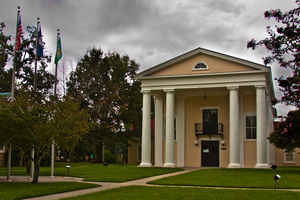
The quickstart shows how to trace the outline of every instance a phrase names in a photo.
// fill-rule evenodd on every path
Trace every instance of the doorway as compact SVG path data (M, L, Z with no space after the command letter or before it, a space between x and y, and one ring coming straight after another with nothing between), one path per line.
M202 141L201 144L201 159L202 167L219 167L219 141Z

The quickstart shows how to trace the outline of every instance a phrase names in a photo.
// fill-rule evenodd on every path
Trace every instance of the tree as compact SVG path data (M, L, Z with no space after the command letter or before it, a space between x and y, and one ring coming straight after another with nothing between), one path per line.
M14 53L14 47L12 41L12 36L4 33L5 23L1 21L0 26L0 91L6 92L11 90L11 80L12 68L6 69L8 60L14 61L16 71L16 75L17 81L19 85L28 89L33 89L34 81L34 70L36 46L37 32L35 26L27 26L26 30L27 34L22 37L22 43L20 48L18 52ZM54 85L55 79L54 75L47 71L48 63L51 62L51 57L47 55L38 58L37 83L37 90L44 94L48 94Z
M34 161L34 171L33 184L38 182L40 162L51 145L50 141L54 138L57 144L60 146L70 150L76 145L81 137L88 132L89 126L89 115L85 110L80 108L80 104L70 98L66 98L62 100L54 100L40 93L28 91L19 91L14 102L1 102L0 107L0 140L5 142L6 144L10 143L23 149L25 152L34 149L34 158L30 158Z
M67 94L81 101L81 106L87 108L95 125L94 129L91 130L86 140L92 140L91 144L95 145L94 149L98 150L96 157L100 160L102 143L105 142L105 146L114 145L118 143L127 144L128 140L139 134L141 125L141 110L142 100L140 92L140 82L136 78L136 72L139 66L132 60L130 60L128 56L121 56L117 53L111 53L105 54L99 49L90 49L79 62L75 71L71 73L69 82L67 84Z
M6 92L10 91L11 83L11 76L12 70L5 70L5 67L8 61L8 59L11 55L13 51L13 47L11 44L11 36L5 34L4 31L5 27L5 23L1 22L3 23L0 23L0 92Z
M280 123L279 122L279 127L271 134L269 138L271 143L275 144L278 148L284 149L287 151L291 151L296 148L300 146L300 136L299 132L300 128L300 110L295 110L297 111L290 111L285 119L285 120Z
M12 75L13 70L12 67L13 64L15 68L16 82L16 93L19 89L23 88L27 90L34 90L34 66L36 58L35 55L36 50L37 30L35 26L29 26L25 29L27 33L23 35L21 39L22 41L21 45L18 51L14 53L14 38L10 35L4 32L6 26L4 22L0 22L0 92L7 92L11 91ZM41 92L44 95L50 95L50 93L55 81L55 77L51 73L47 71L48 64L51 60L50 56L45 55L38 58L37 82L37 92ZM21 148L20 155L25 153ZM29 164L27 167L27 171L29 171Z
M265 66L274 62L278 62L281 67L287 68L292 71L293 75L289 77L281 77L277 79L282 93L282 97L281 101L299 108L300 106L300 16L300 1L297 0L298 7L289 11L284 12L279 9L266 11L264 14L265 18L269 19L274 18L277 22L274 28L268 25L267 29L268 37L262 40L258 41L253 39L247 43L247 47L254 49L258 46L264 46L271 54L270 56L266 56L264 59Z
M285 120L279 124L279 129L274 131L269 138L271 143L273 143L276 147L290 151L297 147L300 147L300 134L299 130L300 118L300 48L300 0L296 0L297 7L291 10L284 12L279 9L273 10L269 10L264 13L265 18L270 19L275 19L277 22L274 27L268 26L267 29L268 36L264 40L257 41L253 39L247 43L247 47L254 49L258 46L264 46L271 54L263 59L266 66L267 65L275 62L279 63L281 67L289 69L292 73L292 75L287 77L282 76L276 79L279 84L279 88L282 93L282 97L280 101L290 105L296 106L298 110L289 112Z

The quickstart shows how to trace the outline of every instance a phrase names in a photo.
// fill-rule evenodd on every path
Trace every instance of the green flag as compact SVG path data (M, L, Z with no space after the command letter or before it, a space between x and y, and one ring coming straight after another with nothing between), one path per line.
M61 42L60 33L58 33L57 36L57 48L55 58L55 64L57 65L59 61L62 57L62 51Z

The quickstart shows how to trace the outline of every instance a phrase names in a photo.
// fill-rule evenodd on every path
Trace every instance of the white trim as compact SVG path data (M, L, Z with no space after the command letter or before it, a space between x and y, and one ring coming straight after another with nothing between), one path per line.
M243 141L256 141L256 139L247 139L246 130L247 126L246 128L246 117L255 117L253 116L257 117L256 114L256 112L245 112L244 114L243 121L244 125L243 129L244 133L243 135L244 135L243 139L244 137ZM256 125L256 130L257 128L257 123ZM256 137L257 139L257 134Z
M203 106L205 107L200 107L202 119L203 117L202 113L203 115L202 111L203 113L203 110L210 109L217 109L218 111L218 122L219 120L219 115L220 107L218 106Z
M270 68L265 66L261 64L256 63L243 59L242 59L228 55L217 52L202 48L197 48L192 50L175 57L168 60L162 63L149 68L139 73L138 74L138 78L153 74L154 73L165 68L177 63L190 58L193 56L203 54L212 56L218 58L248 66L253 68L254 69L267 72L268 71L270 71Z
M253 138L249 139L247 137L247 122L246 124L247 117L257 117L255 113L253 112L246 112L243 119L244 119L244 129L243 127L244 133L244 141L256 141L257 137L257 133L256 131L256 136L255 134L256 138L254 140ZM257 128L257 123L256 125L256 130Z
M217 76L232 75L249 74L265 74L265 72L259 71L241 71L237 72L216 72L212 73L198 74L189 74L171 75L162 75L152 76L140 77L137 79L142 80L156 79L169 78L177 78L194 77L212 76Z
M200 76L180 77L167 78L153 79L146 79L142 80L142 90L160 90L173 89L171 90L178 89L187 89L210 88L224 87L239 86L245 86L266 85L266 79L264 74L244 74L236 75L232 74L225 76L206 76L198 77Z
M296 157L295 151L291 152L285 152L284 150L283 155L284 159L283 160L284 163L296 163L296 162L295 155ZM292 153L293 159L294 160L288 161L286 159L287 153Z
M208 66L205 62L201 61L199 62L198 62L192 67L192 71L202 71L205 70L203 71L208 70ZM197 68L195 67L199 64L203 64L203 65L207 67L205 68Z

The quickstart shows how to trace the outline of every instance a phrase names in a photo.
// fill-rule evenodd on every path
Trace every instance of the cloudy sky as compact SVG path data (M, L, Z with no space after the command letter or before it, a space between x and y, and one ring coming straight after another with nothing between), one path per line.
M105 51L116 51L124 55L128 55L144 69L195 48L201 47L260 63L265 53L262 48L255 51L246 49L246 42L252 38L259 39L265 38L265 27L270 22L264 19L263 14L265 10L278 8L286 10L296 7L295 0L183 0L54 0L0 0L0 22L5 22L7 26L6 32L15 35L17 5L21 6L23 27L36 24L36 18L40 16L46 51L49 54L55 55L56 45L56 29L61 28L63 52L63 64L70 71L75 68L77 61L83 56L87 49L94 47L101 48ZM281 73L286 73L274 67L272 76L277 77Z

